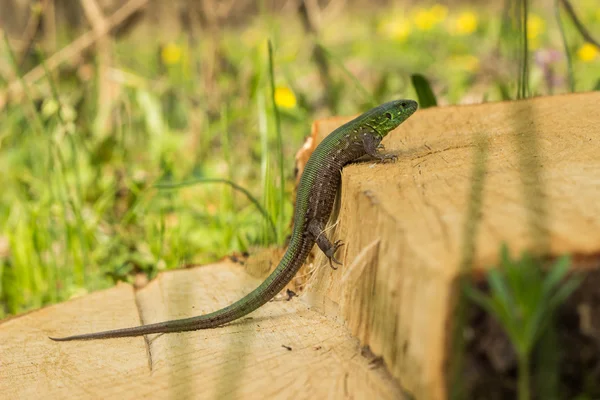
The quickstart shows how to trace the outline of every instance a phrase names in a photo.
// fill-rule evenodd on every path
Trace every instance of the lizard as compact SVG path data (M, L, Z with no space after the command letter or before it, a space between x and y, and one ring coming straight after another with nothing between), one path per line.
M319 144L309 158L302 173L297 190L292 232L288 247L275 270L254 290L233 304L214 312L194 317L168 321L128 328L76 335L58 338L50 337L54 341L86 340L138 336L149 334L191 331L202 329L214 328L238 319L254 311L275 297L293 278L306 259L315 243L326 256L331 267L335 269L333 263L342 264L335 256L336 251L344 244L339 240L332 243L324 233L341 181L341 172L344 166L367 155L381 162L388 160L396 161L397 155L379 152L383 149L381 142L384 137L408 118L417 110L418 106L414 100L395 100L380 105L364 113L334 130Z

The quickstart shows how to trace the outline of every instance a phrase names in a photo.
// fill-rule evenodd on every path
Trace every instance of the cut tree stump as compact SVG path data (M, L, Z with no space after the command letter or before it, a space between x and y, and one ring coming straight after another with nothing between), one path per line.
M163 273L146 287L136 292L130 285L120 284L115 288L95 293L5 321L0 324L0 391L2 399L187 399L340 398L351 396L356 398L391 399L403 398L400 386L389 375L382 364L368 354L362 354L358 342L344 326L313 311L297 299L270 302L251 315L251 319L242 319L221 328L190 332L108 340L54 343L46 337L132 326L207 313L235 301L258 285L261 280L247 275L239 264L223 262L202 267Z
M309 276L300 299L272 301L240 321L212 330L100 341L54 343L45 338L128 326L202 314L232 303L262 281L249 275L238 264L226 263L164 273L140 291L124 285L0 322L0 393L10 398L138 398L145 396L153 398L403 398L402 389L419 399L445 399L449 390L447 382L458 281L467 262L475 268L468 276L480 281L484 270L496 264L501 243L506 242L514 255L526 249L552 257L567 253L574 255L574 269L599 270L600 261L600 92L508 102L420 110L383 141L387 151L399 153L397 163L362 162L344 168L341 196L328 236L346 241L338 254L345 265L333 271L320 252L300 275ZM592 335L600 344L600 285L587 280L573 297L572 312L580 316L580 334ZM350 118L334 118L314 123L312 136L296 160L301 172L305 159L323 137ZM471 188L474 182L483 188L475 231L469 221ZM473 242L465 232L474 231ZM486 170L478 179L477 168Z
M364 163L346 167L343 172L340 212L334 216L337 225L329 234L331 240L343 239L346 243L342 250L343 269L331 271L323 254L317 254L315 271L305 293L313 308L345 321L354 336L384 360L388 369L407 391L419 399L443 399L448 397L447 365L450 361L454 310L461 268L468 260L479 280L484 270L498 263L500 246L504 241L514 256L525 250L553 257L567 253L575 255L573 268L600 269L600 92L594 92L478 105L445 107L420 110L384 139L385 149L398 153L400 159L395 164ZM576 315L582 305L588 307L591 329L586 329L594 342L597 371L600 375L600 279L596 272L582 287L585 291L574 296L581 300L571 308ZM471 190L475 182L483 186L479 223L472 244L467 237ZM349 118L335 118L314 124L311 143L315 144ZM485 150L483 179L476 179L476 153ZM480 379L471 375L464 380Z

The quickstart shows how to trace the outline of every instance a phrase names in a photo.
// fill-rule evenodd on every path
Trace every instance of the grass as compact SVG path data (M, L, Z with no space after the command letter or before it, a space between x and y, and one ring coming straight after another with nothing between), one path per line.
M273 48L270 39L268 42L268 50L269 80L271 92L271 98L273 114L275 122L276 144L274 153L278 155L278 161L279 189L276 193L276 204L279 206L276 212L271 213L271 215L276 215L277 224L279 233L284 232L285 217L285 199L286 195L285 190L284 153L283 148L283 141L281 129L281 120L276 98L275 75L274 71ZM283 241L283 235L280 235L277 241L280 245Z

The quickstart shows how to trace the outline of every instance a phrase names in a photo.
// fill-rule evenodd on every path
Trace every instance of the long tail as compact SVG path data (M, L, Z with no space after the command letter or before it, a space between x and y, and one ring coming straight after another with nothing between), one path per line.
M188 318L168 321L135 327L83 334L57 338L49 337L53 341L88 340L139 336L148 334L191 331L202 329L214 328L242 317L250 313L269 301L289 283L305 260L308 252L303 249L310 246L303 245L295 246L291 244L278 266L260 286L238 301L224 308L209 314Z

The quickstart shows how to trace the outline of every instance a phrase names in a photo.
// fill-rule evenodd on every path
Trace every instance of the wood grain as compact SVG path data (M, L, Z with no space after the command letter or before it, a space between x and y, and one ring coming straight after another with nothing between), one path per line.
M399 161L393 164L363 163L347 167L343 174L340 214L336 216L337 225L329 236L347 242L342 252L344 266L335 272L329 268L323 255L317 253L315 275L308 286L306 296L311 305L328 315L345 321L353 333L376 354L382 355L392 374L417 398L436 399L445 397L444 367L456 282L463 265L468 238L464 235L474 168L474 156L479 148L487 148L480 219L474 242L473 266L477 271L496 265L500 244L505 241L513 254L527 249L555 256L564 253L600 258L600 92L509 102L420 110L383 141L387 150L398 153ZM350 118L335 118L316 123L314 142L318 143L326 134Z
M252 315L252 319L244 319L218 329L144 337L96 341L57 343L50 341L47 336L130 326L201 314L229 304L258 285L261 281L246 274L241 266L231 263L222 263L197 268L164 273L136 294L129 285L122 284L110 289L4 321L0 325L0 392L3 398L36 399L91 399L108 398L131 399L149 398L190 399L237 398L252 399L275 398L370 398L393 399L402 398L400 387L388 374L383 366L362 355L358 342L344 326L310 310L299 300L270 302Z

